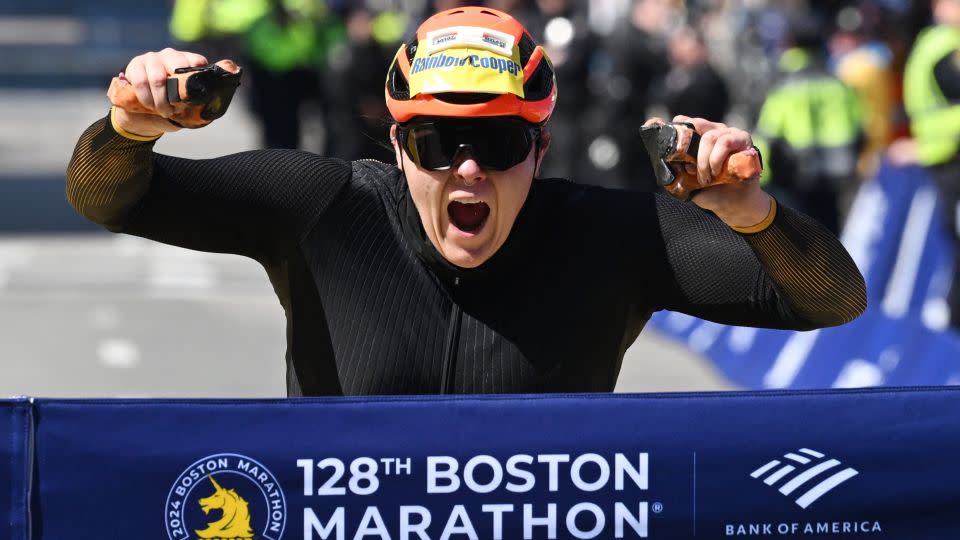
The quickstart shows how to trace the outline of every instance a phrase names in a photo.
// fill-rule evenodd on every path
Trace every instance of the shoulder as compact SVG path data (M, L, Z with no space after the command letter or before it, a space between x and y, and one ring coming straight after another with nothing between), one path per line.
M530 191L530 200L539 204L560 205L577 205L596 197L604 188L574 183L568 179L558 178L535 178Z
M655 197L654 193L607 188L598 186L575 183L565 179L551 178L549 179L536 179L531 194L531 201L537 208L538 213L549 214L555 213L565 219L582 220L582 223L572 223L575 227L608 225L613 226L624 226L654 215Z
M636 199L651 199L654 194L650 192L612 188L605 187L591 184L575 182L564 178L535 178L533 184L534 188L532 192L536 192L538 196L548 197L579 202L588 201L602 202L607 200Z
M287 191L311 191L318 190L325 191L338 190L349 178L351 174L349 162L336 158L327 157L307 151L286 149L263 149L248 151L221 157L208 161L219 162L227 170L245 173L263 184L273 183Z
M405 181L402 173L396 165L389 164L371 159L355 160L350 163L353 178L353 182L359 186L365 186L385 189L391 193L398 194L404 187Z

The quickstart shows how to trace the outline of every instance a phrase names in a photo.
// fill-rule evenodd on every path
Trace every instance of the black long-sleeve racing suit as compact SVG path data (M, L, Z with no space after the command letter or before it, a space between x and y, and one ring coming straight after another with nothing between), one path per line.
M399 168L374 161L348 162L290 150L253 151L207 160L189 160L152 153L152 143L124 138L104 119L95 123L81 136L68 170L67 197L82 214L110 229L198 250L235 253L254 258L264 266L287 315L287 389L290 395L612 391L625 353L654 310L672 309L723 323L801 329L840 324L856 317L866 307L863 279L842 246L829 232L802 214L780 206L771 225L753 234L739 234L704 209L658 194L615 191L553 179L537 179L505 245L479 269L463 270L447 263L427 239Z

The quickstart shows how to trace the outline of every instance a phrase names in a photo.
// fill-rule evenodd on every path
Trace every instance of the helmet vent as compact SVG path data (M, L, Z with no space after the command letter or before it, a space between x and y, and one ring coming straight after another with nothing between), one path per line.
M458 104L462 105L469 104L485 103L497 98L500 94L468 92L446 92L442 93L433 94L433 97L441 101L453 104Z
M389 71L387 79L388 90L391 98L399 100L410 100L409 89L409 84L398 67L395 60Z
M523 32L518 44L518 46L520 57L520 64L525 67L536 47L535 43L531 36L527 32Z
M536 69L524 86L525 101L539 101L548 97L554 88L554 72L548 61L544 58L538 65Z

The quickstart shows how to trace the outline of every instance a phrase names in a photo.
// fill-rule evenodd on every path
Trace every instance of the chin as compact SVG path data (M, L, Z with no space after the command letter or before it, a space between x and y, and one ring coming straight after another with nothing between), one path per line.
M448 262L460 268L475 268L486 262L493 254L491 250L484 248L474 250L470 250L460 247L453 247L447 250L444 250L443 255Z

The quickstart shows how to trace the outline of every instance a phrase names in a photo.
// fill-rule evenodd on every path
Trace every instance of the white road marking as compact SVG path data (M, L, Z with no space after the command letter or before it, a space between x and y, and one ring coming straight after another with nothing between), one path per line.
M833 388L857 388L877 386L882 384L885 377L881 368L870 362L860 359L852 359L843 367L832 385Z
M921 313L921 319L924 325L929 329L935 331L943 331L947 330L950 324L951 313L949 305L945 299L941 298L930 298L924 304Z
M100 341L97 348L97 357L104 366L117 369L129 369L135 367L140 364L141 356L140 349L136 344L129 340L121 338L108 338Z
M764 376L763 383L765 388L786 388L791 385L797 375L804 365L810 352L816 343L820 330L814 330L807 332L797 332L789 338L781 350L772 366Z
M690 335L688 339L688 345L694 352L703 353L707 351L719 338L723 331L728 328L724 325L708 321L703 321Z
M936 192L933 187L928 186L918 191L912 200L899 247L895 264L890 276L881 305L883 313L893 319L900 319L907 315L918 275L921 259L936 205Z
M731 331L728 339L730 348L734 353L743 354L749 351L753 345L758 332L758 328L748 327L734 327Z
M671 330L678 333L686 330L699 320L692 316L683 313L675 312L669 312L665 323Z

